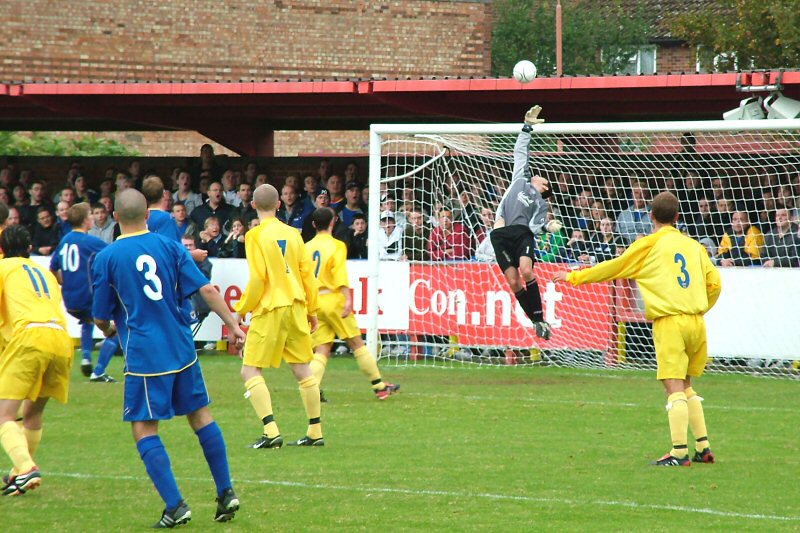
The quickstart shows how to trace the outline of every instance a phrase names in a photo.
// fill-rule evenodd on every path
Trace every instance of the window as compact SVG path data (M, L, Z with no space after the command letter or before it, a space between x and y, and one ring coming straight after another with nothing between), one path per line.
M656 63L657 53L657 47L654 45L644 45L639 47L637 51L628 60L627 65L623 65L619 73L622 74L654 74L657 69Z

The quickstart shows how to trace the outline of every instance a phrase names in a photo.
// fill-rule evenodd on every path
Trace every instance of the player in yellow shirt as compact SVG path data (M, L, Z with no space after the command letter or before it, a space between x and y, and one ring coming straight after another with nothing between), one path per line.
M274 418L270 394L262 373L263 368L280 366L282 359L286 360L299 384L301 395L308 419L307 435L288 444L300 446L324 446L321 424L319 385L309 366L313 358L311 332L317 328L318 293L317 282L300 233L275 217L279 204L277 189L268 184L262 184L255 190L252 202L261 223L245 233L245 246L250 278L243 294L235 309L240 316L252 312L249 333L244 347L242 373L247 396L264 426L262 437L253 444L252 448L279 448L284 442Z
M312 336L312 344L314 348L314 359L310 365L315 376L321 384L334 340L337 337L345 341L353 353L359 368L369 379L376 397L380 400L384 400L400 389L399 384L389 383L383 381L375 358L363 341L360 330L352 311L352 299L347 271L347 248L343 242L333 237L332 233L336 220L336 215L332 208L318 208L311 215L313 225L317 232L316 236L306 244L307 251L311 258L315 274L320 284L319 293L320 308L318 312L319 326Z
M33 457L41 440L43 413L49 399L53 398L65 404L68 400L69 375L73 360L73 343L66 329L66 321L59 284L51 272L29 259L31 244L30 234L24 226L14 226L5 229L0 237L0 245L6 257L0 262L0 314L4 322L12 325L11 337L0 358L0 444L11 459L14 467L2 490L2 495L19 495L38 487L41 482L41 475ZM24 403L22 428L15 422L20 405Z
M716 303L721 291L721 278L702 245L680 233L674 226L678 218L678 200L672 193L662 192L653 200L651 215L655 232L636 241L620 256L584 270L555 273L553 281L565 281L577 285L625 278L637 280L645 305L646 318L653 321L653 332L657 363L657 379L661 380L666 390L668 418L673 447L670 452L651 464L659 466L690 466L691 462L712 463L716 460L710 449L701 398L692 387L692 378L702 376L707 360L706 328L703 315ZM695 438L695 453L690 462L688 452L688 431L689 425Z
M11 325L7 323L0 318L0 352L1 354L11 336ZM9 215L9 208L4 202L0 202L0 237L7 226ZM5 256L0 248L0 260Z

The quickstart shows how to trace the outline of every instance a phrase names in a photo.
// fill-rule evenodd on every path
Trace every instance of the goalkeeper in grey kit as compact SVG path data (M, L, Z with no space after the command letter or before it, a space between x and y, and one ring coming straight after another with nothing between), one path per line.
M531 133L534 125L545 121L538 118L541 108L537 104L525 114L525 124L518 136L514 150L514 163L512 179L498 207L494 229L489 235L498 264L525 313L533 323L537 336L546 340L551 337L551 326L544 320L541 296L533 267L535 252L535 235L545 231L556 232L562 227L558 220L547 221L548 206L546 199L552 195L547 179L533 174L529 166Z

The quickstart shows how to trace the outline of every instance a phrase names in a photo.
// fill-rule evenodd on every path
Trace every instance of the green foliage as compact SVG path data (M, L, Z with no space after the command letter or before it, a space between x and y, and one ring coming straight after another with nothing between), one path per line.
M29 135L22 134L17 132L0 131L0 155L29 156L54 156L77 157L112 156L139 156L139 152L115 140L99 137L93 133L79 136L75 138L49 133L35 132Z
M248 401L242 398L241 362L237 357L202 355L201 362L213 402L210 407L224 433L234 484L243 506L231 524L213 523L215 488L195 436L182 417L158 425L181 490L194 512L186 532L244 532L261 530L350 532L388 528L399 531L543 531L576 532L636 531L665 532L687 527L697 531L796 531L800 524L796 486L800 464L797 434L797 381L708 374L694 385L703 398L711 441L719 464L659 470L646 464L670 449L664 393L653 373L522 367L462 368L391 367L381 361L385 378L402 383L402 391L383 403L374 399L369 383L350 356L330 360L323 385L330 402L321 411L327 446L317 449L252 450L245 446L261 435L262 426ZM121 422L123 384L89 384L74 364L68 405L50 402L45 413L44 436L36 456L43 473L42 487L28 495L0 500L4 521L3 532L143 531L158 519L164 506L149 480L130 434L130 425ZM291 371L285 366L265 371L279 427L286 440L302 437L308 422ZM122 357L114 357L108 372L122 378Z
M665 20L673 35L691 44L700 46L700 63L702 69L722 71L745 69L795 68L800 64L800 9L796 0L723 0L713 3L708 3L696 12L677 14Z
M570 75L616 73L626 66L628 58L632 56L640 46L646 44L651 27L641 7L634 10L624 10L618 1L601 2L585 0L562 2L562 24L563 74ZM495 5L496 16L492 39L492 73L496 76L509 76L516 62L522 59L531 59L541 75L550 76L556 74L555 0L496 0Z

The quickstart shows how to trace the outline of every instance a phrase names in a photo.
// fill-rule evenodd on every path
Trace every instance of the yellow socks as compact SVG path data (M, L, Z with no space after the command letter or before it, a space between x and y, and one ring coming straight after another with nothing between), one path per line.
M12 461L15 472L20 473L26 473L36 466L28 449L28 444L25 438L23 431L15 421L10 421L0 425L0 443Z
M708 439L707 431L702 404L703 399L690 387L685 390L688 406L688 414L689 426L696 440L695 447L696 451L701 452L705 449L710 447Z
M274 420L270 394L265 382L264 376L256 376L246 381L245 384L246 391L245 396L250 402L264 425L264 434L270 438L274 438L280 434L278 427Z
M371 382L373 390L382 390L386 387L382 380L380 372L378 368L376 359L369 350L368 346L364 345L363 346L354 351L354 357L362 373L366 375Z
M41 441L43 429L41 428L34 430L26 428L23 428L23 432L26 440L28 449L31 457L35 456L37 450Z
M321 421L320 420L321 407L319 393L319 385L315 376L311 376L299 381L299 387L301 396L309 421L307 436L313 439L318 439L322 437Z
M688 441L688 428L689 418L687 396L683 391L671 394L668 398L667 407L669 424L673 447L671 451L671 455L678 458L682 458L687 456L688 452L687 439Z
M309 365L315 378L317 379L318 384L322 385L321 384L326 368L328 360L328 356L324 354L319 353L315 353L312 360Z

